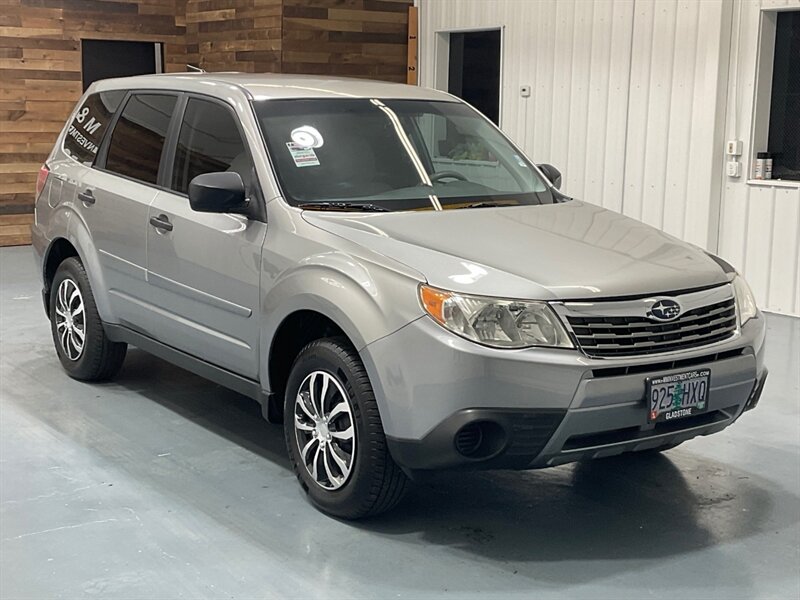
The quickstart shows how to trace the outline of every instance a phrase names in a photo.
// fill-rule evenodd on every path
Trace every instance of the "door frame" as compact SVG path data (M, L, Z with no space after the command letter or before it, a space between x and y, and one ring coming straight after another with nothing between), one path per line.
M504 84L505 46L506 25L499 24L492 26L468 27L460 27L436 30L434 36L433 85L435 89L446 92L448 91L449 75L450 33L468 33L473 32L500 31L500 56L498 101L499 105L498 118L498 127L502 130L504 111Z

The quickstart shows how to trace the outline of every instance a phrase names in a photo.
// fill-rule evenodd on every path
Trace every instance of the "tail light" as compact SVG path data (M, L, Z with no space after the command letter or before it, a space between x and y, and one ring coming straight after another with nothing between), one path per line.
M46 164L43 164L40 169L37 177L36 186L36 197L38 198L45 186L49 173L49 169Z

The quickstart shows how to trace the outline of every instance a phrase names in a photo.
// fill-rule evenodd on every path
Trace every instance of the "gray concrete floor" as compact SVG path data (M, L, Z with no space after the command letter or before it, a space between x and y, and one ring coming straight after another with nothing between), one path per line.
M257 404L133 349L119 378L111 384L87 385L68 379L58 364L42 309L30 249L0 249L0 598L253 598L470 597L715 598L800 598L800 320L769 315L768 365L772 371L760 406L723 433L691 442L660 457L609 460L526 473L445 474L437 483L418 487L399 510L375 520L351 525L323 516L306 503L288 467L280 429L261 421Z

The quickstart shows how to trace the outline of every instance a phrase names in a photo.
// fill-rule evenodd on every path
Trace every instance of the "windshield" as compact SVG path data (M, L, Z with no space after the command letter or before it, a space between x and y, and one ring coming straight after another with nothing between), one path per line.
M339 210L433 210L474 207L554 203L558 200L524 157L479 113L463 103L412 100L342 99L256 100L254 106L286 200L294 206Z

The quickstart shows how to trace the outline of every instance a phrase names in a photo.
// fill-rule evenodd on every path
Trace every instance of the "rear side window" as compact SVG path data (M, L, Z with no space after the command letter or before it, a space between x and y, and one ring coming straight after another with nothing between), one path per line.
M106 170L151 184L157 183L160 160L169 123L175 108L177 97L173 95L155 94L133 94L127 102L112 132L105 164Z
M191 97L187 103L177 145L171 185L176 192L187 193L189 182L198 175L213 172L233 171L239 173L248 192L253 179L254 168L238 129L235 118L229 109L217 103Z
M88 96L75 115L69 125L63 144L63 149L65 153L77 161L89 165L93 163L99 147L114 114L125 96L125 90L115 90L113 91L96 93Z

